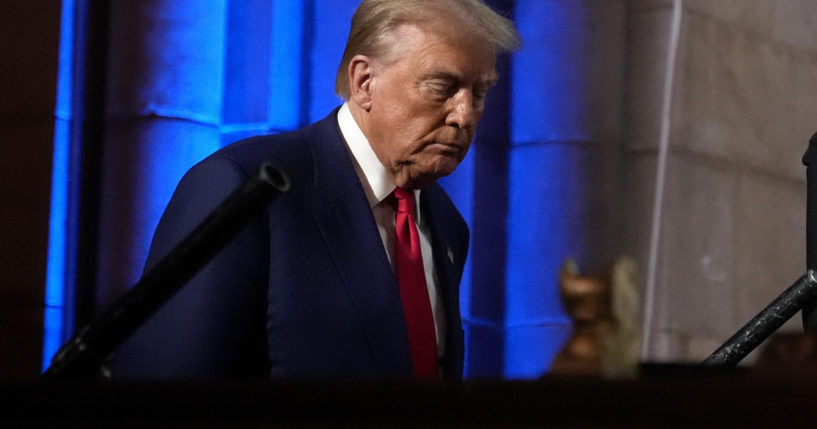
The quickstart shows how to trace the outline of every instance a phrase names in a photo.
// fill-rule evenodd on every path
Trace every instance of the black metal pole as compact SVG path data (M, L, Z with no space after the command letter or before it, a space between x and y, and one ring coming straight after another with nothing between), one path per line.
M807 313L812 311L817 299L817 280L814 275L817 270L817 168L813 168L817 163L817 132L810 139L808 148L802 160L806 167L807 185L806 241L807 272L756 316L745 325L706 359L702 361L704 365L721 366L734 366L759 345L795 314L802 309L807 331L815 329L812 325L817 324L817 315L810 317Z
M178 245L144 275L134 287L97 321L87 326L60 349L43 375L48 378L85 378L98 376L106 358L172 296L240 231L246 220L281 193L289 190L289 181L285 174L270 165L261 165L257 175L250 179L234 192L212 212Z
M806 166L807 188L806 227L806 250L807 268L812 270L817 269L817 158L817 132L810 139L808 148L802 159L803 164Z
M807 190L806 221L806 262L808 270L817 270L817 158L817 132L810 139L808 148L802 159L803 164L806 166ZM805 304L803 311L803 321L806 332L817 332L817 314L815 314L814 302Z
M738 331L728 340L707 358L703 361L703 365L722 366L734 366L766 339L803 307L817 299L817 279L814 271L810 270L799 279Z

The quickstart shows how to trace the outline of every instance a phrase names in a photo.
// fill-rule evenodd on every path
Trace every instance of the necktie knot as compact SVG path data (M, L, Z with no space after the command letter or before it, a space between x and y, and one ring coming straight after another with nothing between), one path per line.
M397 187L394 192L394 195L397 200L398 204L397 211L402 213L413 214L415 200L413 191L407 190Z

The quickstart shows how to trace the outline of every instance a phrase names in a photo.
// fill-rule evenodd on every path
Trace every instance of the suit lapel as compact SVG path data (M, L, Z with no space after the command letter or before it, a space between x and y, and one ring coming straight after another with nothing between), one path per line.
M412 368L408 341L397 284L384 250L380 236L369 205L337 126L334 112L316 128L318 135L310 140L314 163L316 192L321 196L315 206L315 219L345 287L366 332L372 353L381 374L411 374Z
M444 303L447 325L446 349L444 366L446 375L457 378L462 375L463 339L459 301L459 286L467 252L467 236L463 237L461 229L453 220L459 218L451 211L455 210L439 185L433 184L423 191L422 209L432 232L432 243L435 266L439 282L440 294ZM465 239L466 247L462 249L462 244Z

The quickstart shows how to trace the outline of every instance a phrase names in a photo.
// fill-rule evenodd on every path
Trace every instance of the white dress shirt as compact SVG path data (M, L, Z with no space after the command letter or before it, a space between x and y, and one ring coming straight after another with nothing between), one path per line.
M351 113L347 103L344 103L337 115L338 124L353 161L355 170L365 192L387 256L394 272L394 251L396 234L395 229L395 212L390 203L384 201L396 187L394 180L379 160ZM445 344L445 317L443 304L438 293L437 280L431 245L431 232L421 213L415 205L415 220L419 234L426 281L433 314L436 335L438 356L442 356ZM421 201L422 195L421 190L414 189L416 205Z

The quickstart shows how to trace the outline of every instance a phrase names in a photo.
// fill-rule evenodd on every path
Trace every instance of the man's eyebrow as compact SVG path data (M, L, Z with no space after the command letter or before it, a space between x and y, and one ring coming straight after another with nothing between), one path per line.
M424 81L439 79L455 82L462 82L465 78L456 74L444 71L436 71L428 73L420 79ZM479 84L486 87L493 87L497 82L500 76L495 72L488 74L478 80Z
M462 79L461 77L455 74L443 71L435 71L427 74L423 76L421 80L434 80L436 79L454 81L461 81Z
M491 73L491 74L484 77L480 79L480 83L485 86L488 87L492 87L498 82L499 78L499 74L495 72Z

